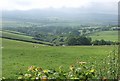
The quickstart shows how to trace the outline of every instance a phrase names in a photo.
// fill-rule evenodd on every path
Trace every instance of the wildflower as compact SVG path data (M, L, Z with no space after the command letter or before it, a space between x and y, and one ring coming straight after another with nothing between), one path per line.
M110 71L107 71L107 73L110 73Z
M39 71L42 71L42 68L41 67L37 67L38 72Z
M35 67L35 71L38 71L37 67L36 69Z
M48 73L48 70L43 70L44 73Z
M38 72L38 76L42 75L41 74L41 72Z
M56 72L52 75L58 75L60 74Z
M23 79L23 77L21 76L19 76L18 79Z
M80 79L77 77L73 78L76 79Z
M40 77L36 77L36 80L40 79L38 78Z
M81 68L77 68L76 71L80 72L82 69Z
M89 71L92 73L96 71L93 69Z
M29 75L27 74L23 75L26 77Z
M86 62L79 62L79 64L86 64Z
M59 68L59 72L62 72L62 68L64 67L60 66Z
M70 70L74 71L73 70L75 69L73 65L71 65L70 68Z
M31 77L33 75L29 74L25 74L24 76L27 77Z
M28 69L28 71L34 71L35 67L36 66L30 66Z

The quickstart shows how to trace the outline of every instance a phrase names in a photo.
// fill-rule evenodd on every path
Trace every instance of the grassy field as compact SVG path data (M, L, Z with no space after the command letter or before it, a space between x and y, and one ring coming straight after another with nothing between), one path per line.
M24 42L12 40L4 39L2 39L2 45L3 43L2 49L3 53L2 54L2 59L3 67L2 69L3 73L3 77L10 78L15 78L16 74L17 76L19 72L24 72L27 68L28 67L32 65L39 66L45 69L60 67L62 64L65 69L69 67L69 65L73 64L78 61L84 61L88 63L89 62L95 62L95 61L99 64L103 58L107 56L112 50L117 49L113 46L69 46L61 47L63 46L55 47L47 46L43 45Z
M32 40L32 37L23 35L15 34L3 31L2 32L2 36L4 36L14 38L23 39L28 40ZM0 30L0 32L1 32L1 31Z
M92 41L96 40L100 40L103 39L109 41L118 41L118 31L100 31L102 32L97 32L90 35L89 36L94 40Z
M51 44L49 42L45 42L33 39L33 37L24 35L21 34L23 33L20 33L12 31L0 31L0 34L2 34L2 36L7 37L19 39L32 41L39 42L47 44ZM17 33L19 34L14 34ZM11 33L12 32L14 33Z

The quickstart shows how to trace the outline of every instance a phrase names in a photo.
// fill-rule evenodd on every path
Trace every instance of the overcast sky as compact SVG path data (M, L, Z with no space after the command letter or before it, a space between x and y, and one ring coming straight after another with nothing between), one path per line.
M82 7L86 8L93 7L91 8L97 7L106 9L111 10L117 10L118 1L120 0L2 0L2 2L0 2L0 8L2 8L4 10L23 10L38 9L42 9L51 7L54 8L61 8L65 7L70 8L84 8Z

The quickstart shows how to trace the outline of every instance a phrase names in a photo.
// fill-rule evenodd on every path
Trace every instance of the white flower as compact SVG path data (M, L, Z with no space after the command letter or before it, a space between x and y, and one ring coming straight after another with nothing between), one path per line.
M39 77L36 77L36 79L39 79Z

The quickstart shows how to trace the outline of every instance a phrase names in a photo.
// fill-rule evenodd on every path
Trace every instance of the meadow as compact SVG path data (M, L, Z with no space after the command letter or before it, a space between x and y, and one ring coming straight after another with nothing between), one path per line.
M19 35L22 33L18 34L15 34L11 33L8 31L2 31L2 36L14 38L20 39L31 40L32 40L32 37L23 35ZM1 30L0 32L1 34Z
M109 41L114 41L115 42L116 41L117 43L118 39L118 31L102 31L100 32L96 32L89 35L92 39L94 41L95 40L99 40L103 39Z
M41 67L45 69L49 69L58 67L62 65L66 70L71 65L77 62L78 61L87 62L87 63L91 62L92 63L96 62L97 64L101 64L101 62L104 58L108 56L108 55L111 51L116 49L118 47L116 46L48 46L40 44L36 44L24 42L12 40L1 38L0 39L1 40L2 40L2 72L3 73L2 76L8 78L17 78L17 74L18 76L19 72L23 72L24 73L27 68L32 65Z

